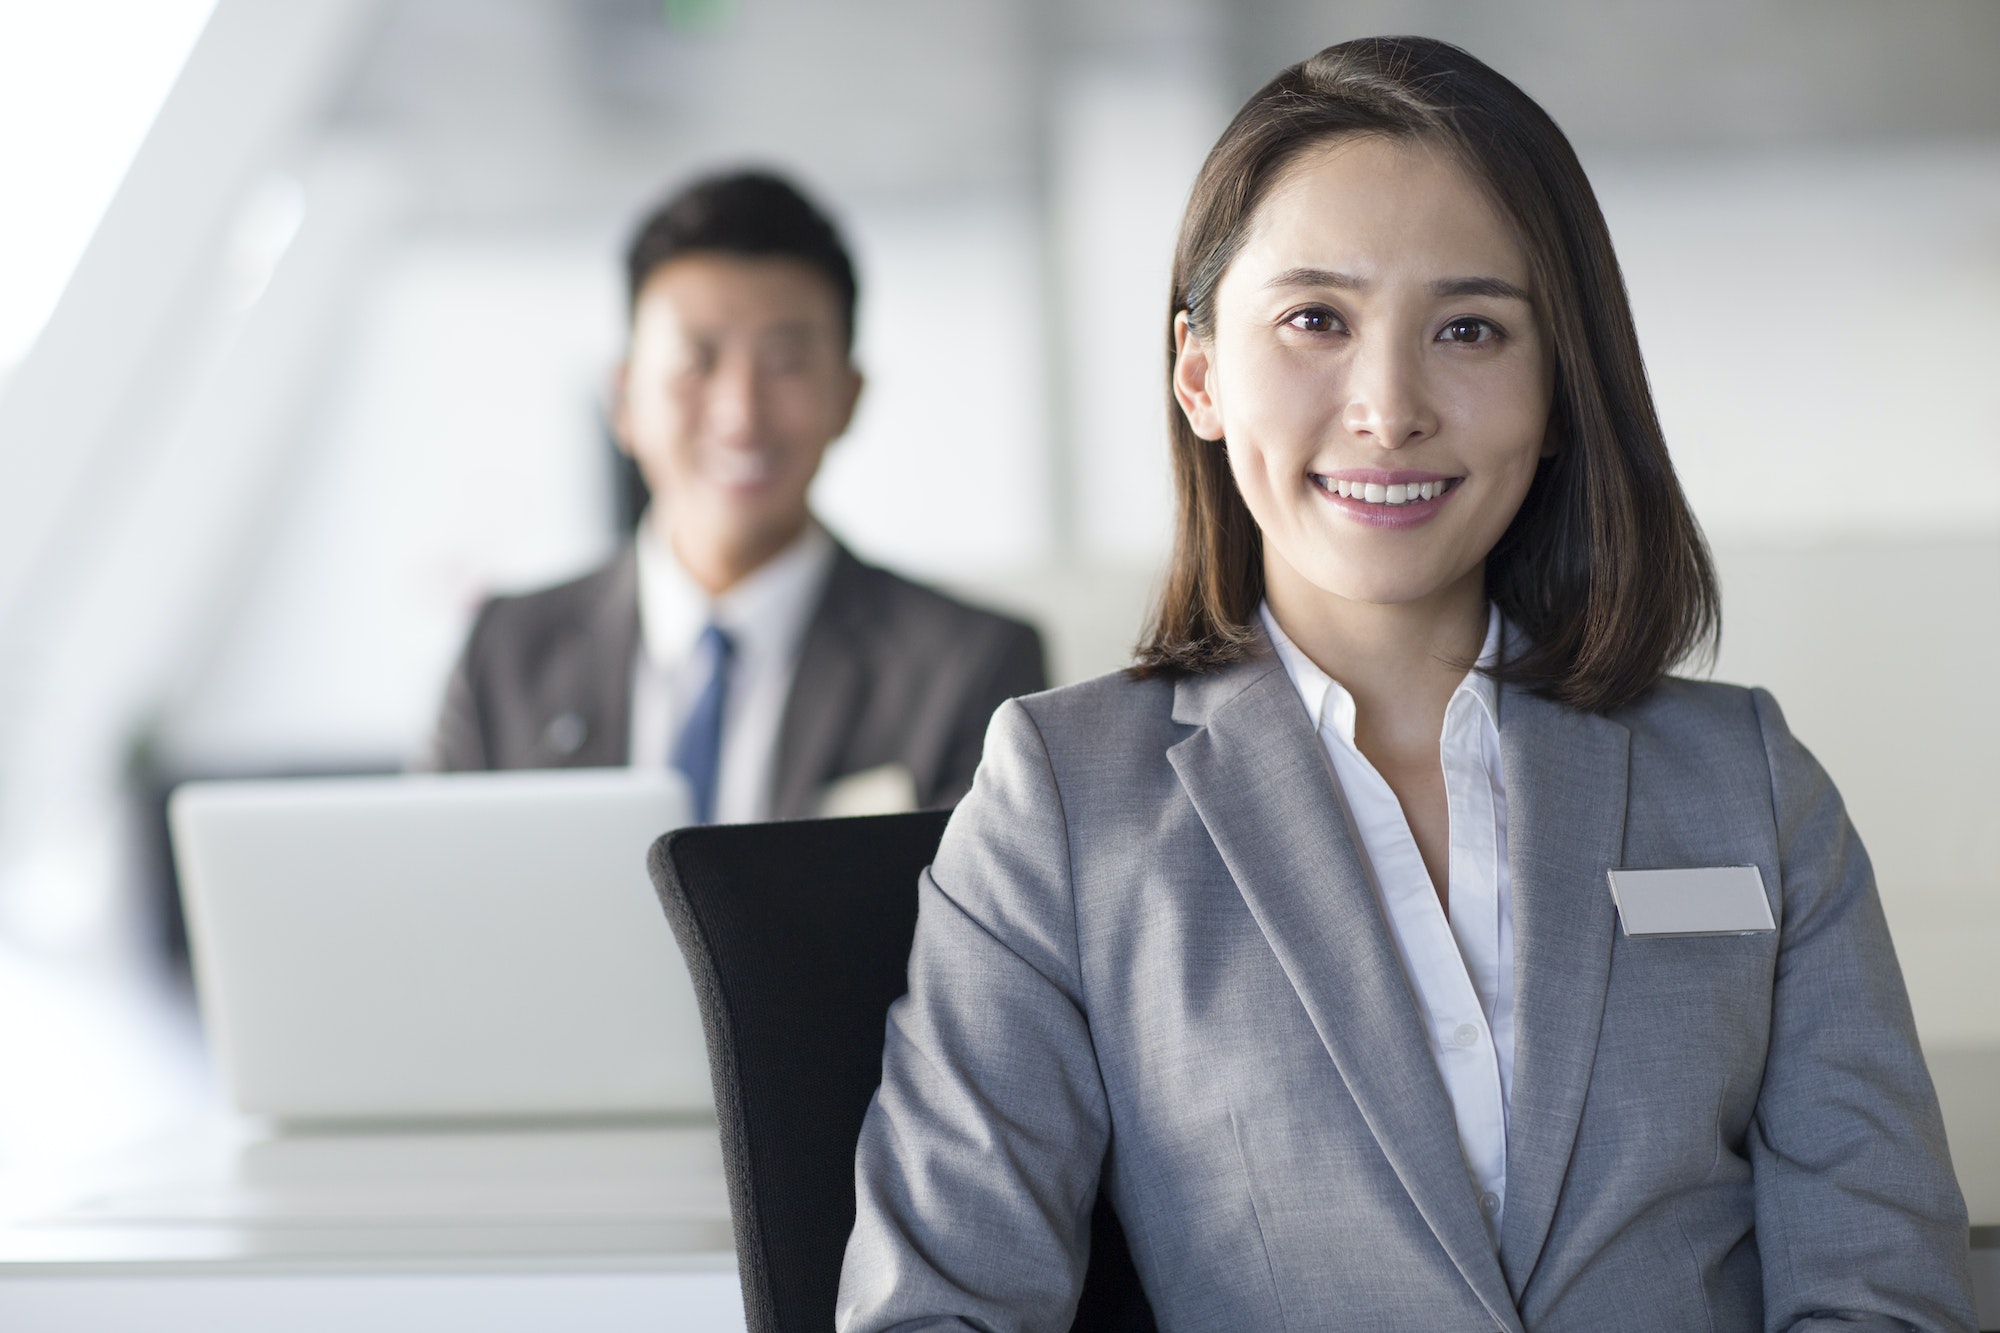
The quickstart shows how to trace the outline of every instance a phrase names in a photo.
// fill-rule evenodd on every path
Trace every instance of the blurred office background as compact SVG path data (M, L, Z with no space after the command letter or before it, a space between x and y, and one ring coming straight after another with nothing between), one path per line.
M1160 359L1167 252L1193 170L1237 103L1281 65L1346 36L1410 30L1461 41L1538 96L1578 142L1618 240L1671 445L1722 566L1727 623L1718 677L1771 686L1841 786L1869 847L1959 1148L2000 1156L2000 708L2000 376L1991 369L2000 283L2000 8L1986 0L1697 0L1356 0L11 0L0 7L0 906L0 1170L97 1148L203 1106L214 1096L159 895L157 793L178 774L364 770L397 765L417 748L476 599L569 576L601 558L624 532L624 495L600 416L622 329L619 252L637 213L688 172L751 159L796 173L843 219L861 263L865 406L816 491L822 516L862 554L1032 615L1046 630L1062 680L1122 665L1169 532ZM2000 1223L2000 1164L1976 1183L1975 1216Z

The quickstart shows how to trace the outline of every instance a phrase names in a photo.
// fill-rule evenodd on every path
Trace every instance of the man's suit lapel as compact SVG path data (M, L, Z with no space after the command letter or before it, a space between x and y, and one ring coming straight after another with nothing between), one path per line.
M863 689L865 672L856 618L865 614L861 579L865 569L844 547L837 546L822 597L801 643L797 667L779 730L772 807L774 818L796 818L814 815L825 783L836 775L841 753L849 737Z
M579 608L582 632L567 636L560 653L553 656L539 689L538 710L542 717L540 764L569 767L620 767L630 762L632 672L640 641L636 550L629 542L593 583L590 601Z
M1510 1101L1507 1190L1500 1251L1510 1287L1517 1297L1524 1291L1544 1248L1569 1163L1594 1062L1607 988L1614 933L1614 910L1604 872L1620 864L1627 796L1629 734L1623 726L1510 687L1502 691L1499 733L1508 804L1509 869L1516 948L1515 1071Z
M1176 691L1175 720L1199 728L1167 753L1204 825L1389 1162L1441 1244L1498 1324L1519 1331L1518 1317L1470 1185L1453 1115L1381 908L1349 829L1330 766L1290 680L1268 649L1254 660L1181 682Z

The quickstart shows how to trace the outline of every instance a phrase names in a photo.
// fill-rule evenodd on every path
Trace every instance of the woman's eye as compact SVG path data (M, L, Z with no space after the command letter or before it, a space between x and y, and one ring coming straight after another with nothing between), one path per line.
M1500 330L1488 320L1475 317L1462 317L1448 322L1439 333L1438 341L1467 344L1495 341L1500 337Z
M1324 308L1309 308L1295 313L1286 320L1287 325L1304 332L1313 333L1322 333L1338 331L1341 326L1337 316L1331 311Z

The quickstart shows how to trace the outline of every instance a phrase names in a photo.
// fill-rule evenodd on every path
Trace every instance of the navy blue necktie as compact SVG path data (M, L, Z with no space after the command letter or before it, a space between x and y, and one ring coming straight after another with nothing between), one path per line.
M687 777L692 788L696 821L705 825L714 821L720 766L723 718L734 646L729 637L712 622L704 629L697 644L697 651L708 659L710 671L708 681L695 702L673 750L672 765Z

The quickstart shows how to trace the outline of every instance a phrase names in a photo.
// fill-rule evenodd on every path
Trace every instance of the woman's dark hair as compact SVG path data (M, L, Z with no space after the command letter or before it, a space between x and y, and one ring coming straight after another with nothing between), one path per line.
M843 319L847 349L852 350L858 284L851 258L834 224L798 188L778 175L760 171L741 171L694 180L656 208L642 223L627 252L628 306L635 307L644 284L657 269L689 253L721 253L742 256L788 258L804 262L820 272L832 284Z
M1383 37L1338 44L1282 72L1244 104L1209 154L1194 184L1175 253L1168 327L1169 419L1177 498L1176 539L1163 593L1133 669L1140 675L1203 672L1244 657L1256 641L1256 611L1264 592L1261 536L1236 487L1223 446L1197 436L1172 397L1173 320L1184 311L1196 333L1212 337L1216 289L1270 188L1306 149L1343 135L1372 134L1433 144L1459 160L1511 222L1524 250L1556 366L1548 432L1555 454L1544 461L1521 509L1487 559L1487 594L1529 641L1492 674L1587 711L1608 712L1645 694L1672 664L1698 649L1712 649L1719 633L1719 594L1708 552L1673 471L1649 391L1626 294L1606 224L1575 153L1552 119L1514 84L1460 48L1424 37Z

